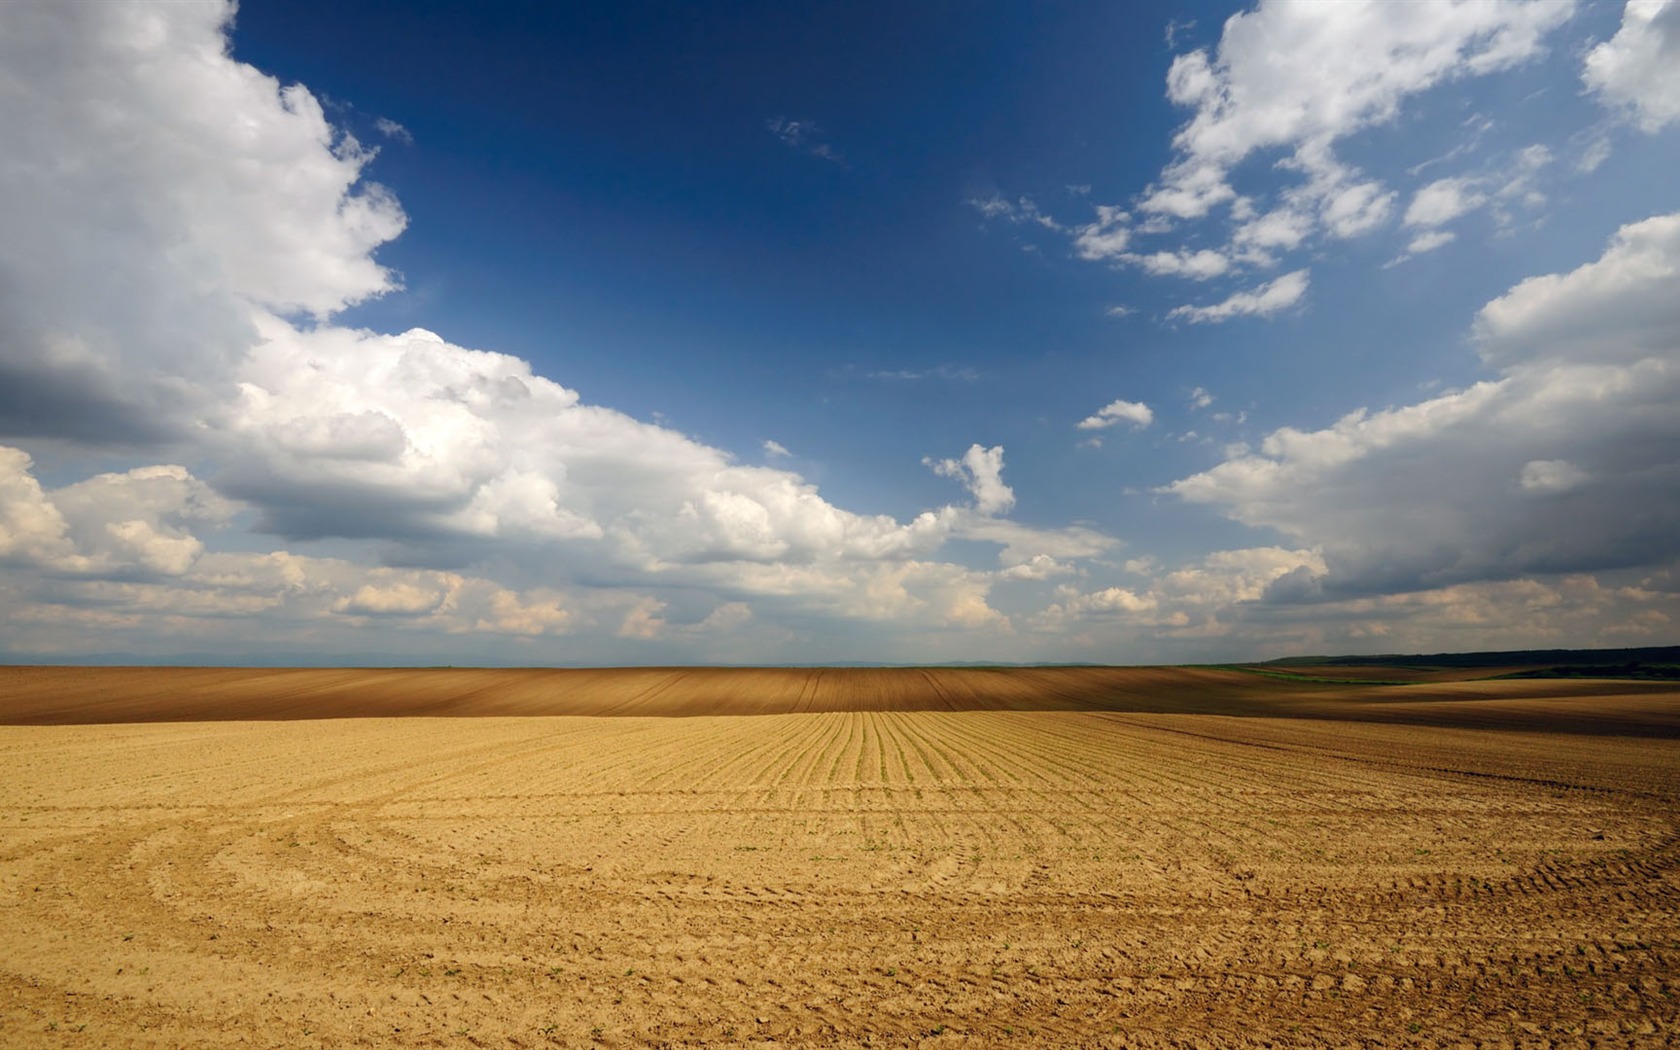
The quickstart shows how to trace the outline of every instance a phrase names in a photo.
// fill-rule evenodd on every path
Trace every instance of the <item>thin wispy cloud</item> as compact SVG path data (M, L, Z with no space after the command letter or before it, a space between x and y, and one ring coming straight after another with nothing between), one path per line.
M1124 424L1134 429L1142 429L1148 427L1154 420L1153 411L1144 403L1116 399L1076 424L1078 430L1100 430Z
M1183 305L1175 308L1168 313L1168 319L1182 319L1193 324L1219 323L1242 317L1269 317L1287 310L1301 302L1309 287L1309 279L1307 270L1297 270L1279 277L1272 281L1249 290L1235 293L1220 302L1205 306Z
M375 127L384 137L405 144L412 144L414 140L413 136L407 127L396 121L386 117L380 117L375 120Z
M793 120L781 117L767 119L765 127L787 146L800 152L834 163L844 165L844 159L814 122L807 120Z

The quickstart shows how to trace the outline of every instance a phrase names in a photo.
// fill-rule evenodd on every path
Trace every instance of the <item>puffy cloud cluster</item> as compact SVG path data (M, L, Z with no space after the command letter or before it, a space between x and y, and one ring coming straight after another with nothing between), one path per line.
M934 460L930 458L923 460L935 473L961 481L974 497L976 509L983 515L992 516L1009 510L1015 502L1013 490L1002 481L1003 449L1000 445L989 449L974 443L960 460L950 459Z
M1279 429L1258 448L1168 486L1168 491L1324 550L1325 573L1277 591L1277 600L1308 602L1352 595L1389 595L1533 576L1614 571L1658 572L1680 560L1680 303L1672 293L1680 280L1680 214L1659 216L1621 228L1598 259L1567 273L1530 278L1482 308L1473 327L1478 351L1500 377L1409 406L1351 413L1322 430Z
M1427 4L1395 5L1372 0L1332 4L1269 2L1227 20L1216 53L1201 49L1177 57L1168 74L1168 97L1195 113L1173 140L1179 155L1141 202L1145 212L1195 219L1238 196L1227 180L1230 170L1259 149L1292 149L1292 160L1309 178L1325 181L1312 195L1322 220L1339 232L1358 232L1383 196L1380 187L1360 181L1337 165L1330 146L1358 130L1393 119L1404 99L1451 78L1483 75L1510 67L1537 54L1544 35L1571 16L1572 3L1511 0L1440 0Z
M1614 581L1589 573L1474 581L1388 594L1325 594L1317 588L1327 564L1317 550L1264 547L1213 552L1170 571L1148 561L1127 566L1144 580L1136 585L1089 589L1061 586L1054 602L1031 622L1047 651L1060 647L1069 654L1120 646L1149 662L1198 662L1230 659L1232 653L1299 655L1357 652L1439 652L1585 646L1618 647L1668 643L1680 618L1680 572L1671 569L1639 573Z
M1044 632L1134 632L1146 637L1180 640L1219 639L1229 635L1243 605L1260 601L1270 585L1296 571L1322 572L1323 560L1315 550L1262 547L1214 552L1177 569L1163 570L1152 563L1134 565L1136 573L1145 577L1143 584L1083 590L1072 584L1060 586L1056 600L1035 619L1034 628Z
M1174 158L1128 208L1099 204L1094 222L1068 228L1078 257L1201 282L1274 269L1288 255L1322 241L1364 237L1394 222L1402 192L1337 157L1337 145L1360 133L1395 120L1408 100L1442 84L1504 72L1543 53L1546 38L1573 15L1574 3L1545 0L1435 0L1404 5L1365 0L1330 4L1266 0L1226 20L1217 45L1178 55L1167 72L1167 97L1192 115L1173 137ZM1447 176L1417 190L1404 216L1411 240L1401 259L1439 248L1456 236L1444 225L1476 208L1538 207L1545 200L1533 187L1534 172L1551 157L1543 148L1521 152L1509 172ZM1302 300L1309 272L1298 269L1266 282L1241 287L1215 302L1177 306L1166 317L1204 324L1276 315ZM1222 245L1187 243L1144 250L1146 240L1186 235L1203 241L1209 221L1223 225ZM1267 155L1285 180L1254 178L1240 170ZM1655 77L1641 68L1635 76L1644 98L1656 97ZM1615 52L1649 53L1653 45L1643 35ZM1266 190L1243 189L1244 181L1272 184ZM1637 62L1606 57L1602 65Z
M182 467L174 465L145 467L122 473L101 474L48 494L32 473L32 459L22 450L0 445L0 557L12 564L31 566L66 575L179 576L188 570L205 548L192 530L197 524L220 525L228 519L232 506Z
M560 593L539 587L518 592L488 580L445 571L361 566L345 559L301 556L286 552L212 551L200 534L227 527L237 508L181 466L156 466L100 475L49 491L33 475L30 457L18 449L0 446L0 561L5 564L6 613L0 618L14 644L31 640L40 652L57 650L80 636L54 637L53 630L68 625L117 631L170 632L192 639L217 636L230 624L261 617L267 635L284 639L338 625L364 625L374 619L399 628L534 636L566 631L574 617Z
M903 525L888 517L855 515L830 504L795 473L738 464L721 451L610 409L582 403L576 393L534 373L521 358L458 347L423 329L391 336L327 327L301 331L271 316L259 319L264 339L241 374L240 395L222 421L230 443L221 455L220 485L262 510L262 527L293 539L377 536L419 542L507 541L526 544L569 542L590 549L590 556L645 573L700 561L833 561L903 557L936 547L946 532L934 523ZM982 475L987 485L1002 486L995 469ZM990 466L1001 467L999 448Z
M395 335L341 328L331 318L347 305L396 289L398 279L372 257L407 221L392 195L362 178L372 152L329 124L316 97L232 59L227 42L234 7L221 0L78 6L29 2L0 6L0 135L9 143L0 188L0 430L20 445L52 439L63 470L78 442L149 464L48 490L21 449L0 446L0 557L13 645L56 622L154 633L199 617L259 618L303 641L346 622L373 634L436 631L538 636L581 631L628 643L760 626L760 606L789 621L869 620L911 628L1009 628L987 599L998 579L1043 578L1114 544L1089 528L1037 529L1003 519L1015 497L1002 478L1002 446L929 463L970 490L973 503L938 507L904 521L840 509L794 471L741 464L725 451L585 400L513 356L461 347L420 328ZM997 567L971 568L936 556L951 538L995 545ZM820 152L810 124L782 120L770 128L788 144ZM274 537L321 553L270 551Z

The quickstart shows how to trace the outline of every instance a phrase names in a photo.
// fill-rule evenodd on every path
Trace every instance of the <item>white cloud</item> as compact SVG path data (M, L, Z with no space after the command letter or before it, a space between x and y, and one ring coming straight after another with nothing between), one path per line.
M1393 119L1403 99L1449 79L1486 74L1510 67L1538 53L1543 36L1570 16L1570 2L1440 2L1404 5L1354 0L1336 4L1268 3L1228 19L1215 53L1202 49L1177 57L1168 74L1168 93L1171 100L1196 112L1173 140L1179 156L1145 197L1144 210L1195 219L1234 195L1225 184L1226 172L1259 149L1290 148L1308 159L1309 170L1320 170L1334 142L1360 129Z
M1189 400L1192 408L1201 409L1209 407L1215 399L1208 391L1201 387L1196 387L1191 391Z
M1652 357L1672 359L1680 346L1680 309L1673 291L1680 281L1680 212L1627 225L1618 230L1601 258L1566 274L1552 274L1527 279L1487 305L1478 314L1474 329L1480 354L1489 365L1510 366L1524 361L1629 363Z
M1130 254L1120 256L1124 261L1138 266L1152 275L1168 275L1181 276L1196 280L1205 280L1225 274L1230 268L1230 260L1220 252L1205 249L1196 251L1158 252L1146 255Z
M1537 174L1556 160L1553 152L1545 145L1533 144L1516 151L1510 169L1496 177L1503 182L1495 192L1496 199L1503 202L1518 202L1533 208L1545 204L1545 196L1538 189L1535 184Z
M44 490L33 475L31 458L21 450L0 445L0 558L65 575L179 576L192 569L205 547L193 531L196 526L218 527L228 522L233 506L180 466L166 465L98 475L53 491Z
M81 571L130 572L177 576L190 570L205 547L192 530L197 524L222 525L231 515L233 506L179 465L161 465L99 475L54 491L51 499L68 524L80 554L75 567Z
M392 119L385 117L378 117L375 122L376 129L386 137L404 144L412 144L414 140L411 132L402 124Z
M1131 238L1130 215L1120 207L1101 205L1096 207L1097 217L1096 222L1076 228L1074 244L1076 252L1080 258L1092 261L1120 258L1126 253Z
M1298 303L1306 293L1309 284L1308 271L1303 269L1287 273L1268 283L1249 291L1236 293L1218 303L1203 307L1187 305L1177 307L1168 313L1168 318L1182 318L1192 323L1218 323L1242 316L1271 316Z
M1078 571L1074 566L1060 561L1047 554L1039 553L1024 561L1000 570L999 574L1003 579L1041 581L1052 577L1073 574Z
M1628 111L1642 131L1653 133L1680 119L1680 3L1675 0L1627 0L1620 28L1612 39L1596 46L1585 58L1582 80L1605 106Z
M1600 258L1569 272L1527 279L1483 308L1474 325L1476 348L1501 377L1405 407L1351 412L1330 427L1312 432L1285 427L1268 435L1257 452L1237 454L1212 469L1167 486L1184 499L1216 505L1234 519L1273 530L1325 551L1325 593L1401 593L1533 575L1661 568L1680 558L1680 306L1673 293L1680 275L1680 215L1666 215L1622 227Z
M315 96L227 58L224 31L234 11L230 4L202 1L163 5L15 3L0 8L0 131L8 159L0 170L0 432L56 435L91 441L152 439L179 430L200 399L218 397L252 337L247 304L321 316L396 287L396 279L370 253L403 230L405 215L387 191L359 180L370 153L329 125Z
M1472 180L1461 178L1447 178L1432 182L1416 192L1405 214L1404 222L1409 226L1431 228L1441 226L1481 206L1487 199L1475 187Z
M1324 185L1320 192L1320 213L1325 226L1333 236L1344 239L1361 236L1372 231L1386 223L1397 195L1385 189L1380 182L1368 180L1356 182L1340 181Z
M975 508L981 515L992 516L1005 512L1013 506L1015 499L1012 489L1002 481L1003 451L1002 445L987 449L977 443L972 445L960 461L949 458L937 461L926 457L923 462L941 476L957 479L967 487L975 499Z
M1457 235L1451 231L1434 230L1418 234L1407 246L1406 255L1417 255L1433 251L1450 243L1455 240Z
M1001 218L1010 219L1016 214L1016 205L995 193L985 197L970 198L967 203L986 219Z
M31 458L20 449L0 446L0 562L16 562L50 565L62 563L74 550L67 534L68 526L62 514L50 500L33 474Z
M1441 228L1479 209L1488 208L1498 227L1508 228L1516 221L1515 208L1531 212L1544 206L1548 200L1537 184L1539 175L1554 159L1552 152L1543 145L1534 144L1515 151L1503 166L1479 173L1439 179L1417 189L1403 219L1405 226L1417 231L1403 252L1388 264L1392 266L1409 258L1435 250L1457 239L1457 233Z
M1142 429L1152 424L1154 416L1151 409L1145 403L1115 400L1102 408L1096 413L1079 422L1076 427L1082 430L1092 430L1103 429L1127 422L1133 429Z
M778 442L770 439L765 439L762 444L762 448L766 455L772 458L784 458L791 457L791 452L785 447Z
M334 611L360 616L414 616L435 613L450 595L451 574L438 573L422 575L410 573L409 579L365 584L333 605Z
M1227 180L1227 173L1221 165L1202 160L1184 159L1171 165L1162 172L1162 185L1150 187L1140 207L1146 212L1178 219L1195 219L1203 217L1216 206L1233 200L1238 196Z

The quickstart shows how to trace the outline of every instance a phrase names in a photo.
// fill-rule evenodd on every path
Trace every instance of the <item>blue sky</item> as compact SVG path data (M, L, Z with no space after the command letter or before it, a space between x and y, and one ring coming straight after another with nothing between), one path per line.
M1680 609L1680 193L1680 3L636 5L8 5L0 13L0 128L15 159L0 181L0 442L0 648L18 658L220 656L230 660L612 663L1018 660L1176 663L1296 654L1673 643Z

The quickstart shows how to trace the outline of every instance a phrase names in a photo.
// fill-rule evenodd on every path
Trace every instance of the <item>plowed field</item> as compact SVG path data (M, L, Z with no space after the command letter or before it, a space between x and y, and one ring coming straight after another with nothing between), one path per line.
M1680 698L1671 687L1599 682L1433 682L1387 687L1288 682L1240 672L1090 669L917 672L78 672L0 668L0 853L0 1046L625 1046L774 1045L1667 1046L1680 1038ZM345 717L418 710L493 718ZM542 676L593 675L561 697Z

